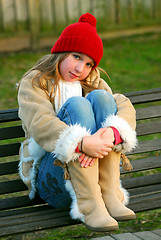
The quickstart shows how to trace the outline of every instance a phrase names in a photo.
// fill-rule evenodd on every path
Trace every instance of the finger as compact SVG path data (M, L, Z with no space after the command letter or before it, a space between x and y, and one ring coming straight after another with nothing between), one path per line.
M109 143L107 147L110 148L111 148L115 145L112 143L113 142Z
M98 158L103 158L104 157L102 153L98 153L93 157Z
M85 154L83 152L79 157L79 162L81 163L83 160L85 156Z
M98 158L92 158L90 162L89 166L92 166L94 163Z
M105 152L104 151L103 156L107 156L109 153L110 152Z
M81 167L85 167L85 165L88 160L89 156L85 155L81 163Z
M108 153L112 151L112 148L108 148L107 147L106 152L108 152Z
M106 148L111 148L115 145L111 142L107 143L104 145Z
M108 155L112 150L113 149L108 149L108 150L101 152L101 154L103 157ZM102 158L102 157L101 156L101 158Z
M103 150L99 153L102 155L103 155L112 151L112 148L108 147L104 148L106 149L101 149Z
M84 167L86 167L90 166L90 163L92 159L92 157L89 157L86 162Z

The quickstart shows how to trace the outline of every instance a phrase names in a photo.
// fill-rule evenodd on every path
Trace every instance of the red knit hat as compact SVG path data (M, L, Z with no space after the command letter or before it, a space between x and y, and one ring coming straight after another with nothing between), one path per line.
M66 52L77 52L85 54L93 59L95 63L94 68L97 67L103 55L103 44L101 38L98 36L96 28L96 19L92 14L88 13L82 15L79 19L79 21L66 27L55 44L51 49L51 53Z

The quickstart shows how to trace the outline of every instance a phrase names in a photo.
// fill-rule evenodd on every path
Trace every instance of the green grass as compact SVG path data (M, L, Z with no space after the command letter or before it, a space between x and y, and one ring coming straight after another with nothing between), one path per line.
M146 35L141 37L129 38L122 39L117 42L117 40L106 42L105 44L103 60L101 62L101 66L107 71L111 78L111 84L112 89L116 92L125 92L134 91L153 88L161 86L161 78L160 80L161 68L160 66L161 62L161 46L160 35L155 36L151 37L151 36Z
M31 52L29 53L14 53L3 55L1 55L0 60L0 64L3 68L0 68L0 96L1 102L0 109L3 110L1 109L18 108L17 99L16 82L17 84L21 78L21 77L43 54L42 52L40 53L41 52L34 53L36 52Z

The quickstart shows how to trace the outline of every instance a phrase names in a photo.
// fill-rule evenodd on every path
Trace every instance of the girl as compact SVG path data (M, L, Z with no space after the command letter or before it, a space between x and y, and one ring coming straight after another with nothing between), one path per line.
M129 100L124 96L120 94L113 94L110 88L104 80L100 78L100 74L97 67L103 55L103 46L102 41L98 35L96 29L96 20L93 15L86 13L81 16L78 22L70 25L64 30L51 50L51 54L45 56L31 69L24 76L19 85L18 97L19 107L19 115L22 120L23 128L25 132L26 139L22 144L20 151L20 159L19 170L22 179L29 189L29 197L33 200L36 190L41 198L55 208L65 206L71 204L71 209L70 213L72 218L81 220L88 228L94 231L106 231L113 230L118 228L117 220L124 220L135 219L135 213L124 205L128 203L128 192L120 185L120 162L121 154L127 151L131 151L136 145L135 120L135 111Z

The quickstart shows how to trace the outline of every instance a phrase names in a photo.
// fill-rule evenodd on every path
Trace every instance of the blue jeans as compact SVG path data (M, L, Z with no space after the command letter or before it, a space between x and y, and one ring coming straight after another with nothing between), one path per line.
M101 126L102 122L110 115L116 114L117 110L116 104L111 94L104 90L95 90L88 94L87 98L81 97L72 97L67 100L58 113L57 117L68 125L80 124L82 127L86 127L86 129L91 131L92 134L96 132ZM46 152L46 153L41 162L39 168L37 179L37 189L40 196L44 201L48 203L55 208L69 206L71 202L71 199L64 185L65 181L63 178L64 171L61 167L53 165L54 159L50 153Z

